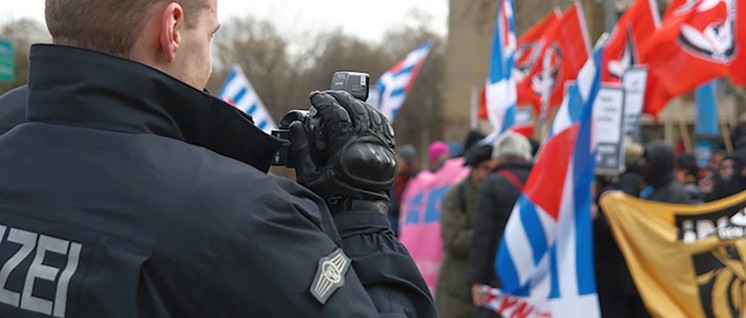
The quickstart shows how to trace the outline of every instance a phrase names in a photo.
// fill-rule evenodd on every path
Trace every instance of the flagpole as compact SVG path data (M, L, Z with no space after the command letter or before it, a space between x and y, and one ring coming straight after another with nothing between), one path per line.
M472 87L470 99L470 126L472 130L476 130L478 126L478 121L477 114L478 110L477 93L477 89L473 87Z
M548 118L550 86L549 80L551 72L551 50L547 50L543 58L543 63L541 87L541 110L539 119L540 125L540 140L543 142L545 139L548 132Z

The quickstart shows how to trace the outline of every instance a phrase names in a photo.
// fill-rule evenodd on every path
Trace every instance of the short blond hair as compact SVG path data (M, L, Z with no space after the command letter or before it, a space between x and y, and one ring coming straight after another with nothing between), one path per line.
M45 19L54 43L86 48L120 56L127 57L142 31L146 21L156 6L169 0L46 0L45 9ZM200 14L205 8L209 8L208 0L172 0L183 7L187 27L192 28L196 26Z

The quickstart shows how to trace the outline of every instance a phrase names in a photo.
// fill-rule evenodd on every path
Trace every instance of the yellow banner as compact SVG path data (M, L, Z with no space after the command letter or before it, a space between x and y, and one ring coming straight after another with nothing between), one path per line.
M636 285L649 312L655 317L704 317L709 318L746 317L746 237L746 191L737 195L704 205L673 205L642 200L619 193L608 194L602 198L601 203L615 238L624 255Z

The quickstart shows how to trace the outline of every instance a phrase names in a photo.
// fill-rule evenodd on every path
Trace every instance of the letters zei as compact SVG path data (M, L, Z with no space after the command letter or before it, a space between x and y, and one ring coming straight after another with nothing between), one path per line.
M4 263L0 269L0 302L12 306L31 311L56 317L64 317L67 303L69 283L78 266L82 244L28 231L0 225L0 239L5 238L0 244L6 244L10 242L22 246L7 260L0 259ZM19 270L18 265L29 257L33 257L32 261L26 272L22 292L9 290L6 285L9 277L14 271ZM33 291L35 280L46 280L56 283L56 291L53 299L49 300L34 296ZM64 268L56 268L43 263L47 253L55 253L67 256L67 261Z

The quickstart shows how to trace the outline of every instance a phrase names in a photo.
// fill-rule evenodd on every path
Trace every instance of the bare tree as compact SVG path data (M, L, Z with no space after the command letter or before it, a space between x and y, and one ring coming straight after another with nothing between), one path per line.
M433 40L433 46L406 101L394 122L398 144L413 143L423 150L431 140L440 139L443 135L443 80L445 60L444 40L428 28L430 18L417 12L411 12L412 19L408 26L390 30L386 33L384 42L380 44L370 43L338 30L306 36L302 41L292 41L282 35L268 22L246 18L228 21L215 41L215 72L210 84L211 90L217 90L232 64L239 64L244 70L272 115L277 120L291 108L308 108L308 93L314 90L322 90L329 87L331 76L335 71L358 71L370 73L373 81L408 53L428 39ZM306 46L297 43L311 44Z
M445 68L445 40L428 28L430 18L414 11L411 16L416 17L410 26L403 28L389 30L385 35L386 41L382 44L383 50L388 52L388 55L393 56L395 61L402 59L407 53L420 45L427 40L432 40L433 44L429 54L422 67L404 104L399 111L393 124L397 134L396 141L398 145L409 144L415 144L419 150L424 150L431 141L442 139L444 135L444 120L443 116L445 84L444 80ZM424 155L424 151L419 152Z
M289 56L287 40L281 36L274 26L268 21L257 20L250 17L235 18L225 23L215 40L215 71L208 87L213 91L217 92L222 81L226 76L233 64L239 65L244 71L271 114L275 118L279 118L284 109L278 105L286 105L289 101L285 92L287 88L286 84L296 76L296 71Z

